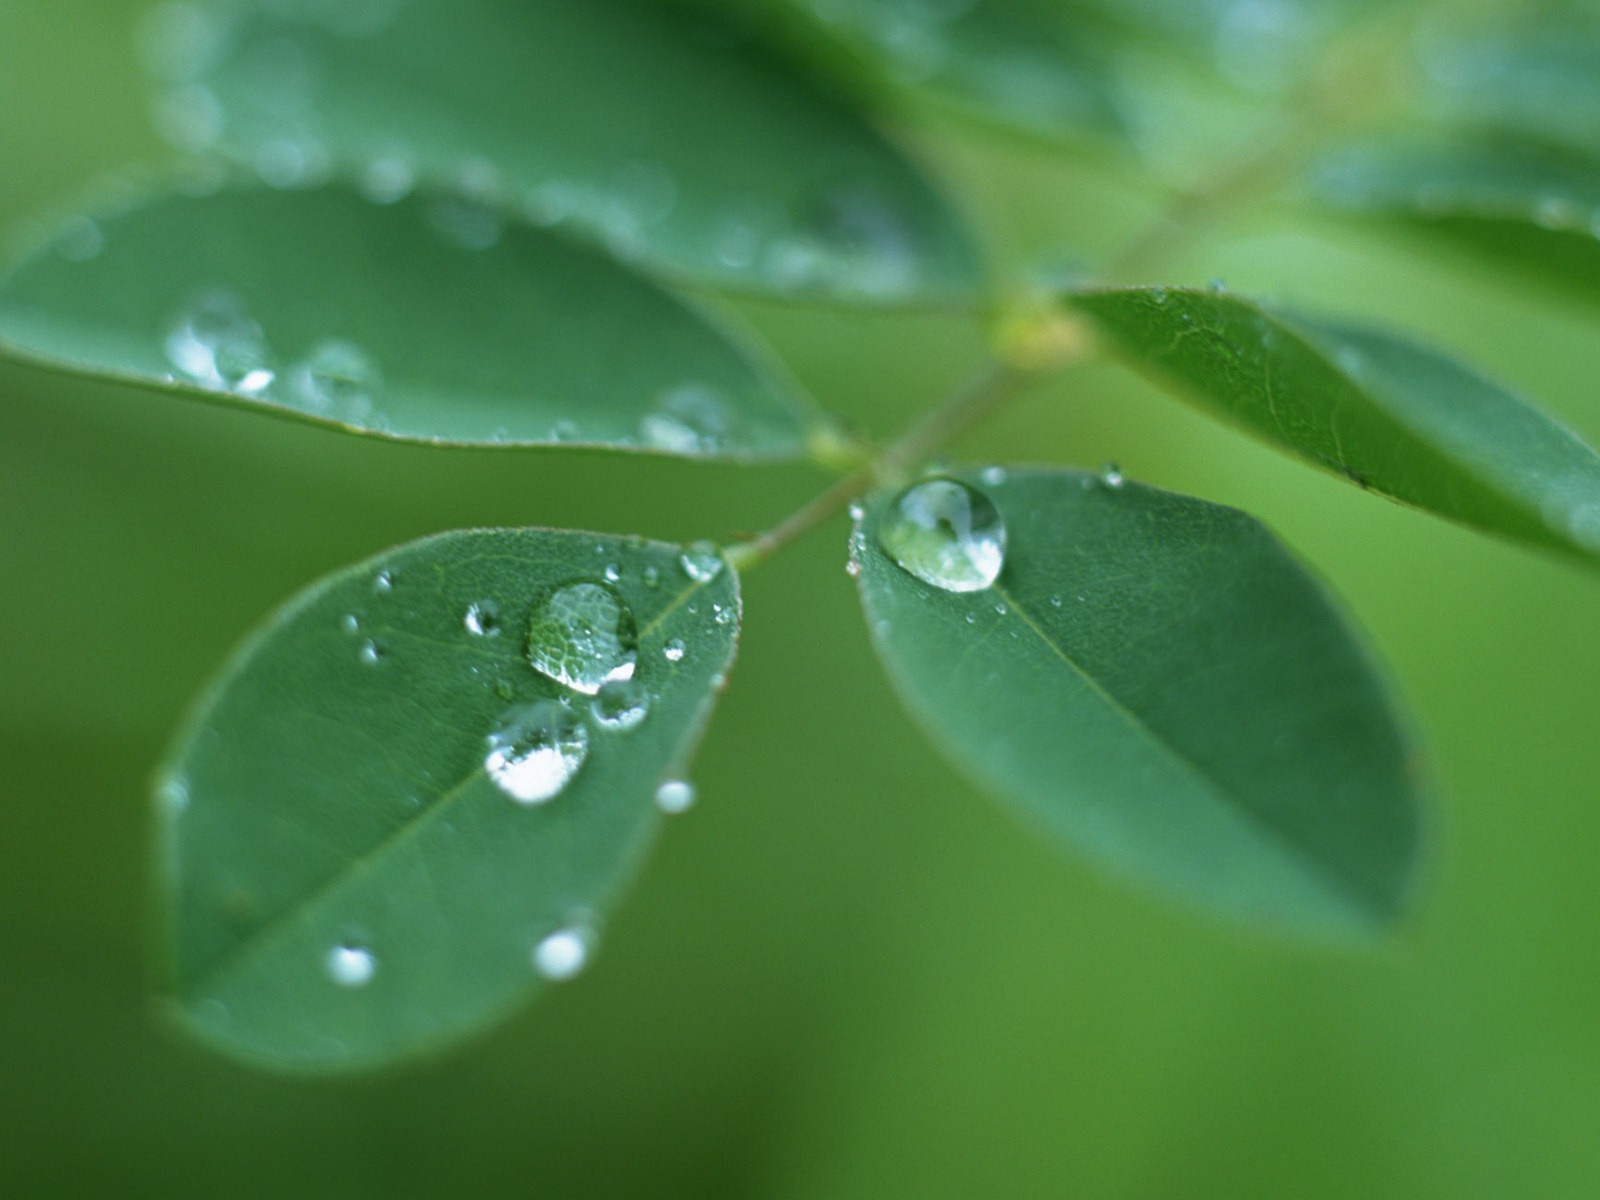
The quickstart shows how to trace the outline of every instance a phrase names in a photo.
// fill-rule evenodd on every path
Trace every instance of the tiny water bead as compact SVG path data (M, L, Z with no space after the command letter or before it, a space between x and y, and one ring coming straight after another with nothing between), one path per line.
M673 663L679 663L685 656L685 643L680 639L671 639L663 646L663 654L667 661Z
M665 814L674 815L686 811L693 805L695 798L695 790L692 784L683 780L668 780L659 785L655 793L655 802L658 809Z
M1122 487L1125 482L1125 476L1121 469L1116 463L1108 462L1102 465L1098 473L1098 480L1103 487L1114 490Z
M288 380L298 400L307 411L349 422L363 422L372 416L381 376L372 358L355 343L339 339L330 339L317 344L305 360L295 365L288 373Z
M277 377L261 325L252 317L241 298L222 288L199 293L171 324L163 343L167 359L192 382L206 388L255 397L264 392Z
M489 637L498 635L501 628L498 607L491 601L480 601L469 605L463 617L463 624L468 633L478 637Z
M515 802L530 805L544 803L560 794L585 762L589 749L589 734L581 718L565 701L547 700L514 708L503 719L500 727L490 734L484 767L491 780Z
M385 594L393 590L395 583L395 574L389 570L384 570L377 573L374 577L372 586L374 591L381 594Z
M635 679L609 681L602 685L592 702L591 709L596 721L604 728L617 731L625 731L637 727L648 716L650 700L648 692L642 683Z
M732 410L720 394L707 385L688 384L666 392L640 421L640 435L645 443L658 449L677 454L713 453L722 449L731 435L733 427Z
M538 942L532 954L534 968L544 978L553 982L569 980L580 974L587 964L593 949L595 939L592 930L577 925L555 931Z
M685 574L695 582L703 584L712 582L721 572L725 562L714 545L707 541L699 541L688 546L680 557L680 564Z
M386 647L376 639L367 639L362 645L359 651L359 657L362 663L371 666L379 664L386 656Z
M343 987L352 988L364 986L371 981L377 971L377 958L371 950L357 945L339 944L328 951L324 963L325 970L332 981Z
M582 580L557 589L534 614L530 622L527 655L532 666L542 674L574 690L594 696L607 681L632 679L637 662L637 629L633 615L621 597L610 585Z
M1006 531L1000 511L986 494L953 479L931 479L910 487L892 502L878 530L880 546L907 572L936 587L953 592L979 591L994 585L1004 567Z

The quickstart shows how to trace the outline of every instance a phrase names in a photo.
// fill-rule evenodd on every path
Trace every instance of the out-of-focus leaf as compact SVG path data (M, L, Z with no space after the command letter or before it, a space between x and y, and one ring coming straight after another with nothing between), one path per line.
M184 390L350 429L410 440L460 444L577 444L695 456L769 458L801 455L813 416L794 389L723 325L602 252L556 233L505 223L491 211L443 194L380 207L339 186L292 192L251 189L156 197L100 221L79 217L0 282L0 349L75 372Z
M271 617L235 656L186 728L158 784L171 992L185 1026L229 1053L275 1067L316 1072L365 1068L439 1048L474 1032L584 964L601 914L632 875L660 822L658 788L680 778L733 655L739 602L735 573L704 557L686 574L677 547L573 532L502 530L448 533L404 546L315 584ZM665 807L682 808L683 790L668 788Z
M1373 931L1396 919L1419 851L1420 791L1411 751L1374 669L1321 588L1256 521L1234 509L1072 471L1008 469L961 474L953 483L971 492L970 506L943 504L944 521L932 521L917 489L953 485L944 479L876 498L858 527L853 550L865 612L878 651L910 709L940 748L1035 826L1112 867L1234 916L1320 931ZM968 567L1000 568L991 586L955 591L935 581L978 583ZM1004 523L1003 564L993 560L994 518ZM961 541L989 541L961 554Z
M602 240L615 251L715 285L779 294L890 303L966 301L982 280L965 224L916 168L854 112L733 26L701 13L636 0L417 0L403 5L337 6L297 1L209 11L209 19L153 29L151 59L170 85L158 105L164 127L188 149L221 150L251 165L269 182L290 187L333 171L357 173L374 196L393 196L419 178L452 184L542 224L566 223Z
M1450 359L1392 334L1279 312L1237 295L1182 289L1136 288L1090 291L1071 296L1071 303L1091 316L1129 363L1174 383L1201 406L1365 487L1487 531L1593 558L1600 555L1600 456L1567 430L1519 398Z
M1538 280L1555 282L1590 299L1600 298L1600 163L1546 152L1524 146L1456 141L1407 141L1368 142L1325 157L1311 176L1312 193L1320 203L1345 214L1390 222L1402 228L1441 238L1474 254L1514 268Z

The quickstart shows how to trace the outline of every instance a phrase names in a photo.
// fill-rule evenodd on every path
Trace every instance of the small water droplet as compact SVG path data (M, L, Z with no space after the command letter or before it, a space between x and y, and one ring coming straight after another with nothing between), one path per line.
M369 639L362 644L359 653L360 660L366 665L378 665L385 657L387 652L385 646L376 639Z
M1064 601L1061 595L1057 594L1051 596L1049 602L1051 606L1058 609L1063 607Z
M353 635L359 632L361 628L361 619L359 615L354 613L348 613L340 618L340 629L347 634Z
M255 397L268 389L276 376L261 327L250 315L241 298L220 288L198 294L171 326L163 343L168 360L194 383L210 388L229 391Z
M676 663L682 661L685 656L685 645L681 639L672 639L666 643L663 649L663 654L668 662Z
M385 594L393 590L395 583L395 574L389 570L384 570L377 573L373 580L373 590L378 593Z
M655 802L658 809L665 814L679 814L690 808L695 801L695 790L692 784L683 780L669 780L660 784L655 793Z
M184 811L189 805L190 793L187 781L183 776L175 776L164 783L157 792L158 805L167 813L174 816Z
M531 616L527 653L531 665L541 673L577 691L594 696L605 682L633 678L637 657L637 632L634 617L620 595L611 586L597 582L580 581L558 588Z
M504 716L500 727L488 736L489 750L483 766L494 783L516 802L531 805L547 802L559 794L580 769L588 755L589 743L587 728L576 712L564 701L545 700L513 709Z
M375 975L377 967L377 958L371 950L364 947L350 944L340 944L329 950L324 963L328 976L338 985L349 988L362 987L369 983Z
M660 580L660 571L653 563L645 567L642 573L642 578L645 586L652 589L658 587Z
M613 584L619 582L621 577L621 571L617 564L609 564L604 568L603 575L606 581Z
M649 714L649 695L642 683L635 679L609 681L603 684L595 696L591 709L596 720L602 727L617 731L631 730L642 723Z
M470 634L481 637L489 637L498 635L501 628L498 609L494 602L485 600L469 605L463 617L463 625Z
M885 551L907 572L941 589L956 592L976 591L993 586L1004 565L1006 530L1000 512L986 495L954 479L933 479L911 486L895 500L879 529L879 541Z
M723 448L732 433L734 422L733 411L717 391L704 384L686 384L673 389L659 399L654 409L642 418L639 425L641 438L647 445L675 454L712 454Z
M377 158L367 164L360 181L360 189L365 198L374 203L384 205L397 203L411 193L416 184L416 172L412 164L403 155L395 154Z
M305 410L350 423L369 422L373 415L376 395L381 385L381 376L373 360L356 344L341 339L328 339L317 344L305 360L292 367L288 377L295 392Z
M999 486L1005 483L1008 474L1003 467L992 466L983 470L980 475L981 482L987 486Z
M1125 481L1125 477L1119 466L1113 462L1104 463L1098 473L1098 481L1103 487L1114 490L1122 487Z
M866 511L865 506L858 501L852 501L849 506L848 511L850 519L854 522L859 522L864 518Z
M574 978L585 968L593 950L594 936L592 929L582 926L572 926L555 931L539 941L533 952L533 964L538 973L547 980L558 982Z
M707 541L699 541L689 545L680 556L680 564L685 574L693 581L704 584L712 581L722 572L724 561L714 545Z

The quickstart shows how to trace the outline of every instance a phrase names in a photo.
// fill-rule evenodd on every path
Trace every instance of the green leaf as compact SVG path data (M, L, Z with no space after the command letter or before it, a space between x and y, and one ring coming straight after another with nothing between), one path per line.
M1373 141L1345 148L1325 158L1310 176L1313 198L1336 212L1371 220L1378 220L1452 244L1497 264L1513 268L1540 282L1555 282L1591 300L1600 299L1600 162L1519 146L1485 142L1396 140Z
M488 445L569 443L696 456L763 458L800 456L814 417L794 389L723 324L598 251L557 234L515 225L443 193L380 207L338 186L294 192L247 189L153 198L96 223L80 217L0 282L0 350L77 372L180 390L349 429L414 441Z
M1005 529L1003 566L992 587L953 592L901 567L883 545L905 546L892 528L926 509L911 493L878 496L859 525L852 549L865 612L877 649L907 705L937 744L977 781L1011 803L1028 823L1126 875L1147 880L1225 914L1322 932L1370 932L1396 919L1419 853L1420 792L1412 752L1371 663L1317 582L1257 522L1238 511L1140 486L1063 470L992 470L955 477L996 507ZM945 538L959 541L969 514L946 511ZM923 542L904 558L914 571L932 561ZM986 562L981 554L946 556L946 564Z
M882 74L902 85L934 95L961 109L1037 136L1058 140L1090 134L1125 134L1115 75L1103 49L1062 12L1028 0L992 0L976 5L929 5L887 0L789 0L796 8L814 13L818 24L876 64Z
M183 734L158 784L172 994L185 1025L225 1052L272 1067L317 1072L371 1067L452 1044L505 1014L545 985L581 966L600 917L635 871L662 818L689 798L682 788L657 789L681 776L734 654L739 597L735 572L702 555L688 574L679 548L634 539L542 530L450 532L403 546L317 583L275 613L232 659ZM532 666L563 662L574 688Z
M1388 333L1287 314L1231 294L1180 289L1139 288L1083 292L1069 301L1092 317L1114 345L1132 364L1174 384L1190 399L1267 440L1380 493L1486 531L1586 556L1600 556L1600 458L1575 436L1523 400L1444 356Z
M190 25L153 33L153 57L173 86L159 104L167 131L188 149L220 149L259 170L269 181L292 186L331 170L358 174L376 196L402 191L413 177L458 185L541 223L570 223L613 248L701 281L739 290L857 301L939 303L971 300L983 280L966 226L917 169L859 116L732 25L648 0L454 0L381 7L379 21L351 21L348 11L305 2L231 15L218 8L201 36Z

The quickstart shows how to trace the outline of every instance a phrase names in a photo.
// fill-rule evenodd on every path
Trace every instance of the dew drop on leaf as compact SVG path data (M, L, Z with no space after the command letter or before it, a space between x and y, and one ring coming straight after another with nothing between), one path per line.
M596 721L604 728L617 731L624 731L634 728L643 722L649 711L649 695L642 683L635 679L609 681L601 686L591 706Z
M637 657L637 630L633 615L619 594L610 586L598 582L580 581L558 588L531 617L527 653L531 665L544 675L572 689L592 696L607 682L633 678Z
M1116 463L1109 462L1102 465L1098 474L1099 483L1109 489L1118 489L1125 483L1125 477L1121 469Z
M192 382L203 387L251 396L261 395L277 377L262 330L239 297L226 290L218 289L199 293L172 324L163 345L169 361Z
M728 403L712 388L699 384L688 384L671 390L661 397L653 410L640 420L640 435L648 445L667 452L680 454L715 453L723 447L732 432L733 418Z
M380 663L386 655L386 649L383 644L374 639L369 639L362 644L359 653L361 662L370 666L374 666Z
M501 630L498 607L491 601L479 601L468 606L463 618L463 624L468 633L480 637L496 636Z
M683 780L669 780L662 783L656 790L655 801L657 808L662 812L670 815L684 812L693 805L695 798L695 790L692 784Z
M932 585L951 592L969 592L988 588L998 579L1004 564L1006 534L1004 522L995 504L985 494L953 479L933 479L914 485L894 500L878 531L880 544L902 569Z
M593 948L594 936L590 930L575 926L557 930L541 940L533 951L533 964L538 973L547 980L556 982L568 980L579 974L586 966Z
M685 645L681 639L672 639L666 643L663 649L663 654L667 661L674 663L680 662L685 657Z
M578 714L564 701L546 700L514 708L505 715L499 728L489 735L484 768L493 782L514 801L530 805L544 803L560 794L585 762L589 748L588 731Z
M680 558L680 563L686 575L695 582L704 584L712 581L719 575L723 567L723 560L713 543L701 541L688 546Z
M351 988L364 986L372 980L377 970L377 958L369 948L348 944L341 944L332 948L327 954L324 964L328 976L339 986Z

